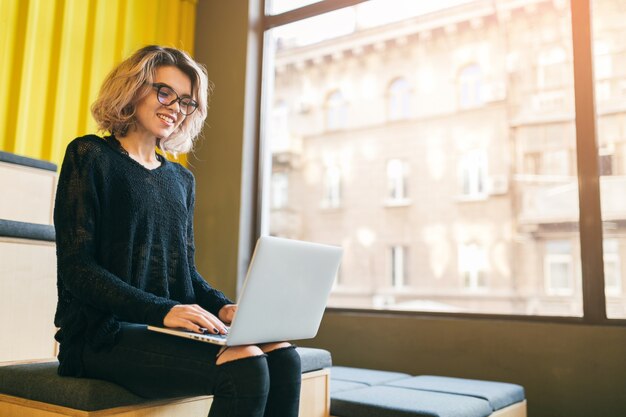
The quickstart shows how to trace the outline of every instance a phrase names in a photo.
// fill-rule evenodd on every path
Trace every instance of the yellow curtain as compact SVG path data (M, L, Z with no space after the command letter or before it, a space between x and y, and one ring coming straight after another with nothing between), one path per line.
M152 44L176 47L193 54L196 8L197 0L0 0L0 150L34 158L50 161L60 165L66 145L75 137L96 132L96 126L88 110L106 74L120 61L142 46Z

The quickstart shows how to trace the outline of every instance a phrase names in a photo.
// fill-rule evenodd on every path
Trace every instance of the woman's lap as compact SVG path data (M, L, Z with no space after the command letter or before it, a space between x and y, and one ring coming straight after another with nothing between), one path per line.
M220 346L149 331L145 325L123 323L121 331L114 346L110 349L96 351L86 346L83 355L83 360L86 377L108 380L124 387L141 396L149 398L157 398L212 394L217 374L216 356Z

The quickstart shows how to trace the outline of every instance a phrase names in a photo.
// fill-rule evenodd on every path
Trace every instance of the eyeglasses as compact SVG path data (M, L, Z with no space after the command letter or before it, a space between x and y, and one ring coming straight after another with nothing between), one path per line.
M177 93L168 85L161 83L153 83L152 87L156 89L158 101L165 106L170 106L177 102L179 103L179 110L183 115L187 116L193 113L198 107L198 103L189 97L179 97Z

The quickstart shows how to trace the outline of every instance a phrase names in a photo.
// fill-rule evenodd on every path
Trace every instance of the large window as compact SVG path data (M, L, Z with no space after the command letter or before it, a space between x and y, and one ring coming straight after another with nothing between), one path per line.
M407 80L403 78L397 78L390 84L388 94L388 112L390 120L398 120L410 118L410 104L411 97L410 86Z
M603 242L604 276L607 316L614 318L626 318L626 303L622 288L622 249L626 240L626 199L626 149L623 145L626 141L626 43L626 25L616 23L626 15L626 2L617 0L592 0L592 27L593 63L596 105L596 119L598 138L598 173L600 177L601 209L602 222L605 238Z
M399 289L403 288L405 285L407 273L406 267L407 251L407 247L395 245L390 247L390 269L389 267L391 285L395 288Z
M546 293L550 295L557 295L570 296L574 291L574 272L571 242L564 240L559 240L555 241L548 241L546 244L546 251L544 268L544 272Z
M403 160L394 158L387 162L388 199L386 204L393 205L404 204L408 203L407 186L407 176L408 172L407 165Z
M462 68L459 78L460 95L459 100L460 107L467 108L478 106L483 103L482 84L482 73L480 68L477 64L472 64Z
M487 168L486 151L474 150L461 155L459 163L459 171L460 193L465 198L482 198L486 197L486 180Z
M576 112L575 65L583 72L591 64L573 58L580 45L573 43L570 2L547 0L498 1L495 8L477 0L455 0L439 2L369 0L345 7L346 2L329 0L324 7L307 7L310 16L300 12L267 21L264 76L273 80L263 92L265 149L274 153L271 141L288 139L281 152L292 155L288 162L271 169L272 175L289 175L289 213L265 216L264 230L304 240L343 245L342 284L335 287L328 304L333 307L405 310L422 310L517 315L584 316L593 309L596 320L604 312L598 290L586 297L582 283L604 272L607 315L626 318L626 299L623 294L621 253L626 237L626 185L619 173L626 172L626 50L621 41L626 35L616 16L626 17L626 9L619 0L595 0L594 9L595 65L596 83L604 83L609 92L597 108L598 138L577 135L583 114ZM597 193L578 185L592 182L600 177L603 223L606 236L603 247L601 224L580 223L581 208L600 202ZM270 198L261 205L264 211L287 197ZM582 146L597 151L597 159L583 157ZM589 164L599 170L581 183ZM271 193L287 189L278 178ZM593 272L580 266L595 259ZM290 133L271 132L280 127Z

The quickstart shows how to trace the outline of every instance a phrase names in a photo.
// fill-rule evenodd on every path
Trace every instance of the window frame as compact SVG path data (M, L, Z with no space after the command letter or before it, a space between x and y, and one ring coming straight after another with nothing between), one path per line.
M468 292L478 293L485 292L488 288L487 283L488 281L486 263L487 253L483 245L474 241L460 243L457 248L458 252L458 269L460 280L460 288ZM470 258L480 260L472 267L468 267L466 261ZM481 274L484 281L484 285L480 285L481 278ZM467 281L466 277L469 277L469 286Z
M386 165L387 194L386 201L386 205L400 205L409 203L408 186L408 164L404 159L398 158L392 158L387 160ZM395 169L392 164L396 165Z
M408 261L407 263L408 247L401 244L394 244L389 247L389 260L390 286L395 290L401 290L407 286L407 277L408 279L407 269Z
M485 105L485 102L483 94L484 88L483 71L479 64L474 62L465 65L460 68L457 79L458 87L458 108L464 110L476 108Z
M460 200L471 201L483 200L489 197L487 186L489 166L488 155L486 149L473 149L459 154L457 165L458 177L458 194Z
M591 0L569 1L572 39L576 145L577 176L579 188L579 221L583 310L582 317L515 315L472 313L399 311L332 307L328 310L349 313L422 317L460 317L509 320L531 322L547 322L621 326L626 326L626 318L607 318L604 276L602 217L600 206L600 195L595 101L593 71ZM264 52L272 52L265 35L270 29L358 4L369 0L326 0L274 15L250 14L250 30L256 37L251 47L254 53L248 53L248 62L256 73L257 87L254 106L256 111L253 122L257 124L257 149L263 150L262 137L262 91L268 88L271 84L264 75L273 73L273 65L264 59ZM268 164L263 162L263 151L256 154L259 170L254 175L257 186L257 200L251 214L256 220L245 224L252 224L252 235L261 236L263 229L263 198L268 196L264 188L267 184ZM253 0L257 10L265 10L265 0ZM251 248L250 242L240 242L243 248Z
M387 96L387 120L392 121L392 122L406 120L411 118L411 102L412 98L411 89L411 85L405 76L399 76L392 79L388 85L386 94Z

